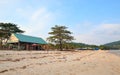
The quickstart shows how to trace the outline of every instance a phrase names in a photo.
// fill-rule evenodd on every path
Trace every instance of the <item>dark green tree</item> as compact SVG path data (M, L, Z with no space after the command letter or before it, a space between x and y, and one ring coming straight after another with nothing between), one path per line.
M68 31L66 26L61 26L55 25L55 27L50 28L53 30L47 34L53 35L49 37L46 39L52 43L56 43L54 44L59 45L59 49L62 50L63 50L63 44L64 44L73 40L74 38L75 37L71 36L72 32Z
M104 45L100 45L99 48L102 50L109 50L111 48L109 47Z
M18 25L11 23L0 23L0 47L1 47L4 40L4 43L8 43L7 42L11 34L12 33L23 33L24 31L20 29L18 29L20 28L16 26Z

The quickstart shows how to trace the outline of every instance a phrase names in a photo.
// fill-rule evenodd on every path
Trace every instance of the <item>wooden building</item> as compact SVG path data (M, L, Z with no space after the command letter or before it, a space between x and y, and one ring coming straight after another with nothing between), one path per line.
M45 49L47 44L46 41L45 42L42 38L30 36L21 34L12 34L9 39L8 41L9 45L9 49L13 49L22 50L41 50Z

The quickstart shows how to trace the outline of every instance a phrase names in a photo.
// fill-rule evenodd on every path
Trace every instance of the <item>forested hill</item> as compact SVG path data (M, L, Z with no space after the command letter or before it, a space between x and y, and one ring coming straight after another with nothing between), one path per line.
M117 41L113 42L105 44L105 46L107 46L113 49L120 49L120 41Z

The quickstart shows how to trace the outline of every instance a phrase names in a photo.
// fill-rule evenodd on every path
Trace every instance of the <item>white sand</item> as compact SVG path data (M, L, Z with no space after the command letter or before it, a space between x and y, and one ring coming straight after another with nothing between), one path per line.
M103 51L99 50L100 51L82 51L72 52L68 52L62 51L64 52L56 51L49 51L51 52L43 51L0 51L0 75L120 75L120 57L113 54L108 53L107 51Z

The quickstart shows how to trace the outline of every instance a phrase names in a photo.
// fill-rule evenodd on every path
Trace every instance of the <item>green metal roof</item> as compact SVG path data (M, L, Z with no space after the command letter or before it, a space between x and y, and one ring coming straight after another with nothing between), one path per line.
M33 43L42 44L47 44L46 41L45 42L42 38L30 36L21 34L13 34L20 40L18 41L23 42Z

